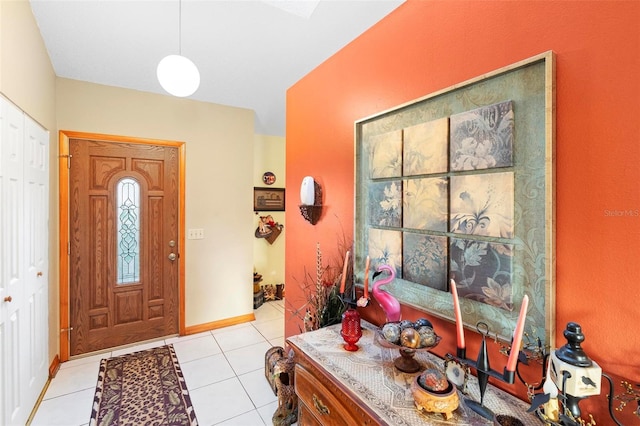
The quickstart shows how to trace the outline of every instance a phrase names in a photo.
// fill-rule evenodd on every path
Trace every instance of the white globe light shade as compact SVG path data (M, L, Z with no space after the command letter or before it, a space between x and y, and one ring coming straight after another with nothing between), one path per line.
M192 95L198 89L200 82L200 74L194 63L186 57L179 55L169 55L162 59L157 66L157 77L164 90L177 97L186 97Z

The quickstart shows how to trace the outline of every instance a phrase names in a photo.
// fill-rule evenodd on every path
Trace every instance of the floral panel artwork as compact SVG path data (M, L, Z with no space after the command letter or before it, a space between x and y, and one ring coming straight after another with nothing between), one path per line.
M555 291L555 132L555 53L549 51L544 53L369 116L355 122L354 251L354 280L363 284L367 254L378 246L381 259L397 252L403 275L387 288L400 302L444 319L452 318L450 293L430 286L434 278L424 278L437 268L431 264L442 254L446 260L446 276L461 281L458 292L465 295L463 323L472 330L479 321L486 322L492 333L507 340L516 326L517 316L512 315L526 293L531 301L527 314L527 332L539 337L545 346L553 346L556 322L553 298ZM388 240L375 232L399 232L398 249L389 251ZM438 243L438 238L446 238L445 243Z
M403 175L407 176L438 173L443 173L447 171L448 163L448 117L438 119L405 128L403 138Z
M506 167L513 166L514 117L512 100L453 115L450 120L451 130L450 159L452 171L473 170Z
M507 310L513 310L512 289L513 256L513 245L458 238L452 238L450 245L450 278L455 279L459 296L464 297Z
M433 236L408 232L404 232L403 237L403 279L443 291L447 291L447 256L448 252L447 241L447 237L441 236Z
M448 225L448 179L444 177L440 178L433 178L411 179L403 181L403 227L406 228L446 232Z
M368 254L370 258L370 268L374 272L379 265L386 264L395 269L397 278L402 277L402 232L398 231L375 229L370 229L368 235Z
M454 176L450 177L450 232L461 234L507 238L514 238L514 172L504 172L500 173Z
M402 130L399 130L374 136L369 139L370 155L370 163L369 167L370 173L370 178L374 179L379 178L400 177L402 172Z
M402 181L392 181L388 182L372 182L369 187L368 208L369 224L377 226L401 227L402 223Z

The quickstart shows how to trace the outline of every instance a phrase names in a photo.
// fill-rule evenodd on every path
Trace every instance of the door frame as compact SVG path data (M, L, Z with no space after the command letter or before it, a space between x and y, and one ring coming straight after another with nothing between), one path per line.
M186 146L185 142L132 137L102 134L60 130L59 135L59 264L59 297L60 321L59 340L60 362L68 361L70 355L69 326L70 319L69 304L70 292L69 269L69 247L70 242L69 229L69 162L74 160L69 156L69 139L88 139L116 143L138 144L174 147L178 148L178 169L179 186L178 203L179 208L178 217L178 251L180 261L178 267L179 307L179 335L185 335L185 211L185 154Z

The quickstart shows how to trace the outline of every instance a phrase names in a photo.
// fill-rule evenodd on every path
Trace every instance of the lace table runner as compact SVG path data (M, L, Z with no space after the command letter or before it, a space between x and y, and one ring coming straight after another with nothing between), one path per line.
M375 343L374 338L376 327L362 320L362 337L358 343L360 350L350 353L343 348L344 342L340 334L340 324L291 337L287 339L300 348L312 359L333 375L333 377L355 394L371 409L390 425L485 425L493 423L478 415L465 405L464 398L479 401L479 393L476 376L469 375L467 396L458 391L460 406L453 412L453 417L446 421L440 413L427 413L416 409L410 387L415 376L420 373L409 374L401 372L394 367L393 360L400 356L397 349L384 348ZM507 414L519 419L526 425L540 425L541 421L534 415L526 412L530 405L495 387L490 383L485 393L484 405L497 414ZM416 351L415 358L426 368L437 368L443 372L444 360L426 351Z

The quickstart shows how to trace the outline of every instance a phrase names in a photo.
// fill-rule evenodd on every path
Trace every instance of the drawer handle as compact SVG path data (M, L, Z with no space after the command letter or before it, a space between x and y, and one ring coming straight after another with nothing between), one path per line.
M324 405L322 401L314 394L313 393L312 400L313 398L313 403L317 411L322 415L329 415L330 411L326 405Z

